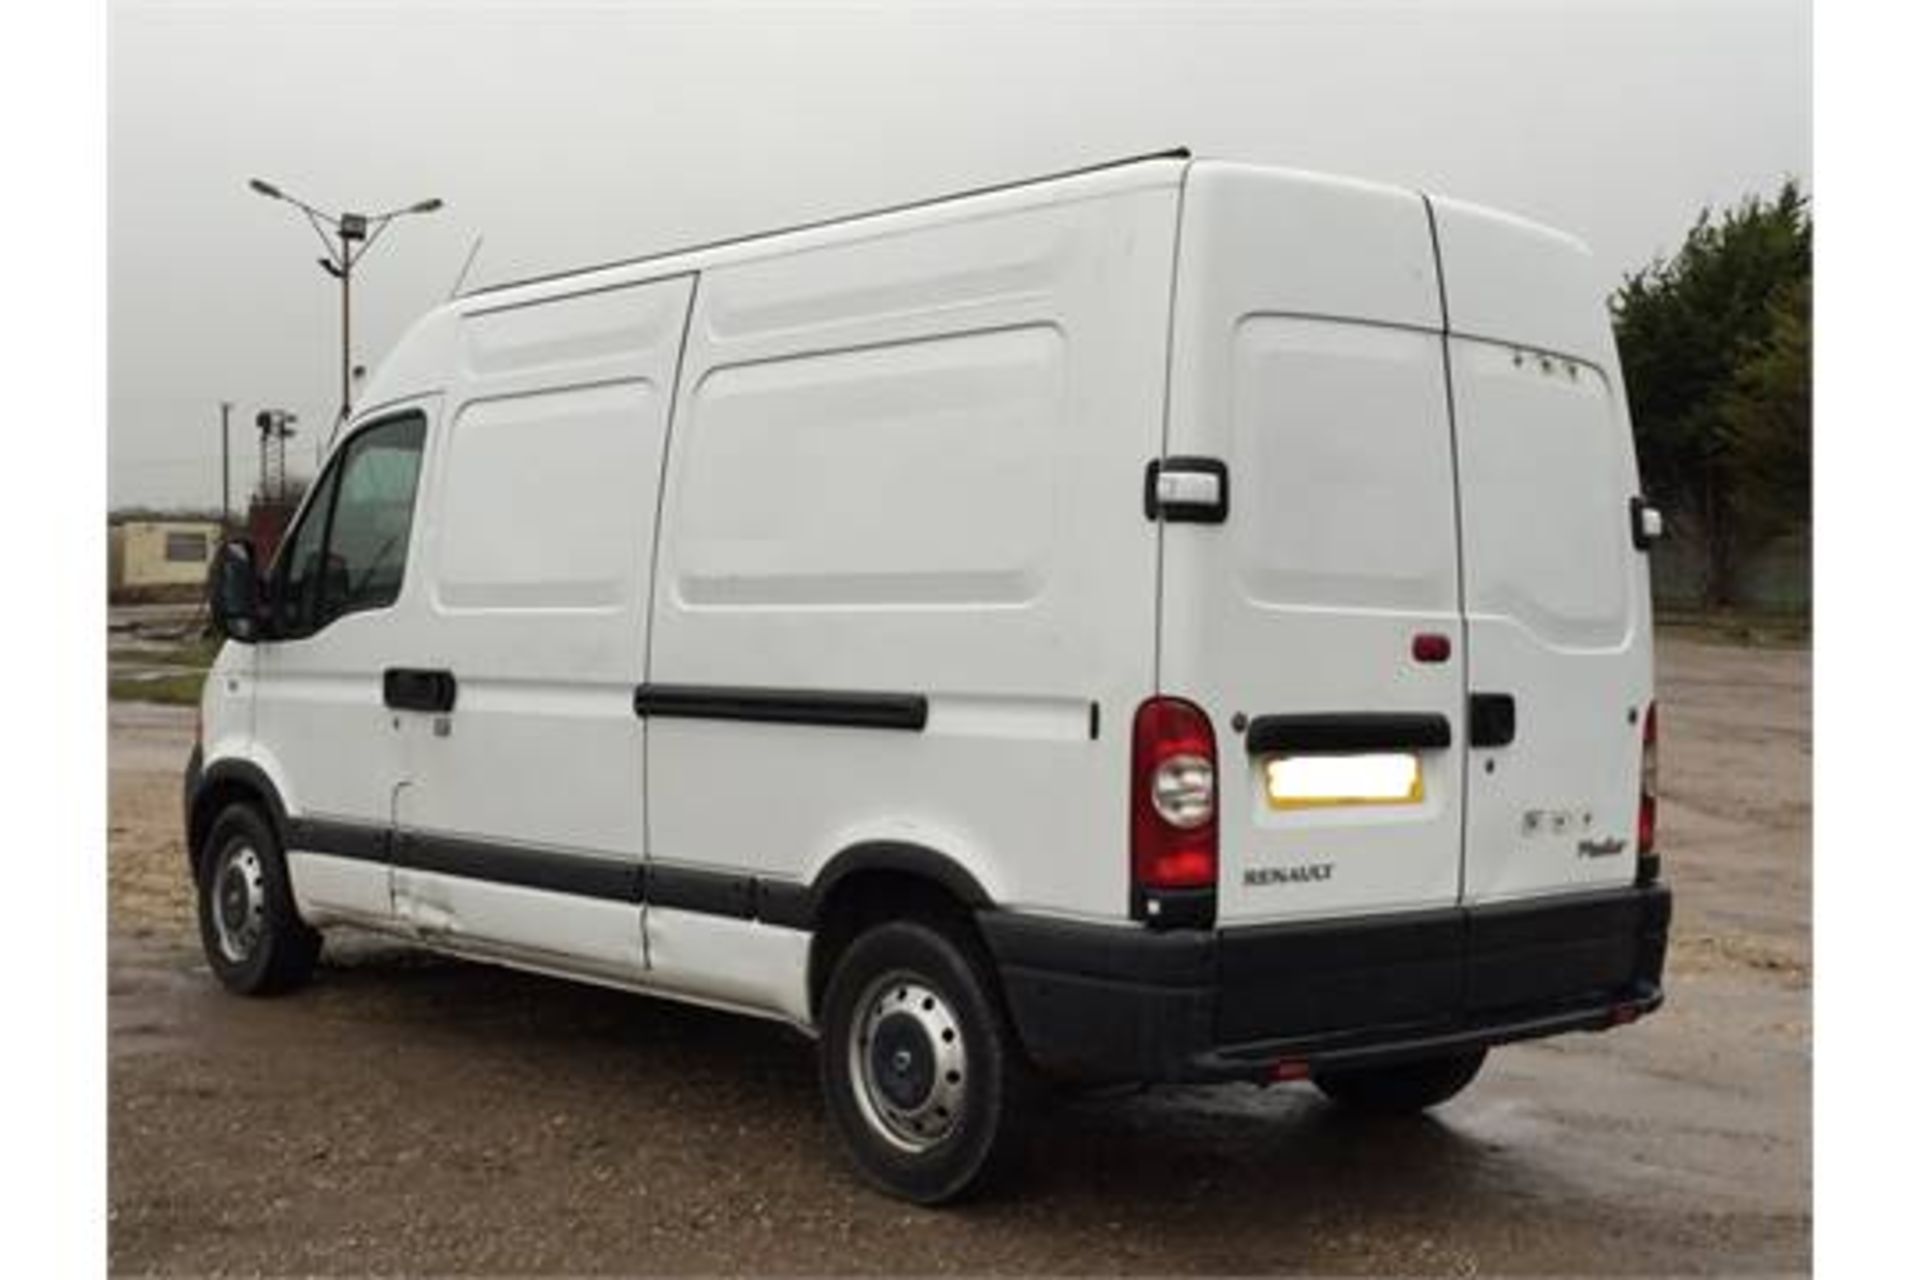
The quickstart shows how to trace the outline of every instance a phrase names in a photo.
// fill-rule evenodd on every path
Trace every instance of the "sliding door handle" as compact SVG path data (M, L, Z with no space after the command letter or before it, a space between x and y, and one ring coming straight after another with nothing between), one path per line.
M386 707L400 710L445 713L453 709L457 695L457 683L452 672L442 669L389 668L383 674L383 696Z

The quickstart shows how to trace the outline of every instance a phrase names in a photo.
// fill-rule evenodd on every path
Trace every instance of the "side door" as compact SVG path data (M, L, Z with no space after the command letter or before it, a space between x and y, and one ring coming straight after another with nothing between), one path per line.
M1462 824L1462 672L1455 499L1443 340L1429 228L1418 196L1303 176L1196 165L1183 218L1174 386L1164 470L1191 470L1194 456L1225 466L1226 497L1211 522L1164 523L1161 693L1195 702L1212 718L1218 753L1218 921L1224 925L1451 908L1458 902Z
M461 317L457 382L430 469L421 626L396 662L409 776L397 804L395 896L400 917L431 941L526 963L631 980L645 968L641 899L645 823L643 734L633 699L644 670L657 502L676 367L694 277L681 276L578 295L506 301Z
M300 906L314 916L380 923L392 914L387 855L394 793L404 773L399 725L382 702L382 673L412 610L407 577L417 485L428 422L424 406L385 414L353 430L317 481L284 541L269 576L270 637L255 647L255 748L280 786L291 821L289 870Z

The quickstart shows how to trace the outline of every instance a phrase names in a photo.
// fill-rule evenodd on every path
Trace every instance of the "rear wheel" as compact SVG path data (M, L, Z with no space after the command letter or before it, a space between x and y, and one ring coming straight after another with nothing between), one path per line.
M252 806L235 804L222 811L210 828L198 862L198 914L204 951L215 976L230 990L247 995L265 995L293 989L309 980L320 948L320 935L300 919L294 906L281 849L270 824Z
M1340 1105L1367 1112L1393 1114L1411 1114L1436 1106L1456 1096L1476 1077L1487 1055L1486 1048L1382 1066L1330 1070L1315 1073L1313 1080L1322 1093Z
M943 1203L980 1189L1011 1168L1024 1138L1022 1120L1033 1087L976 945L958 932L915 921L895 921L872 927L853 941L832 972L825 994L820 1044L822 1083L834 1125L862 1175L885 1192L922 1204Z

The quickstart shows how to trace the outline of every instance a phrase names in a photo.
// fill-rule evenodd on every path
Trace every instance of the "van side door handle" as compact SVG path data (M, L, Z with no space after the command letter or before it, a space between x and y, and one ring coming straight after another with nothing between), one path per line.
M453 710L457 695L457 683L452 672L444 669L388 668L383 675L383 695L385 704L392 709L444 713Z

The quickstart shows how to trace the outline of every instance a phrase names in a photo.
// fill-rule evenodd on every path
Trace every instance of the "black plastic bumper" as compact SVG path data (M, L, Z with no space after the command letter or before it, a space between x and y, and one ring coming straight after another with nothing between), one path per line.
M1014 1021L1031 1058L1049 1072L1093 1079L1187 1081L1268 1078L1277 1064L1313 1067L1379 1062L1571 1031L1603 1029L1657 1008L1672 904L1666 886L1649 885L1619 890L1392 916L1212 930L1150 930L1052 920L1002 911L981 911L978 922L996 959Z
M191 752L184 771L182 796L183 810L183 830L186 835L190 859L193 854L192 814L197 799L203 772L203 756L201 747L197 742Z

